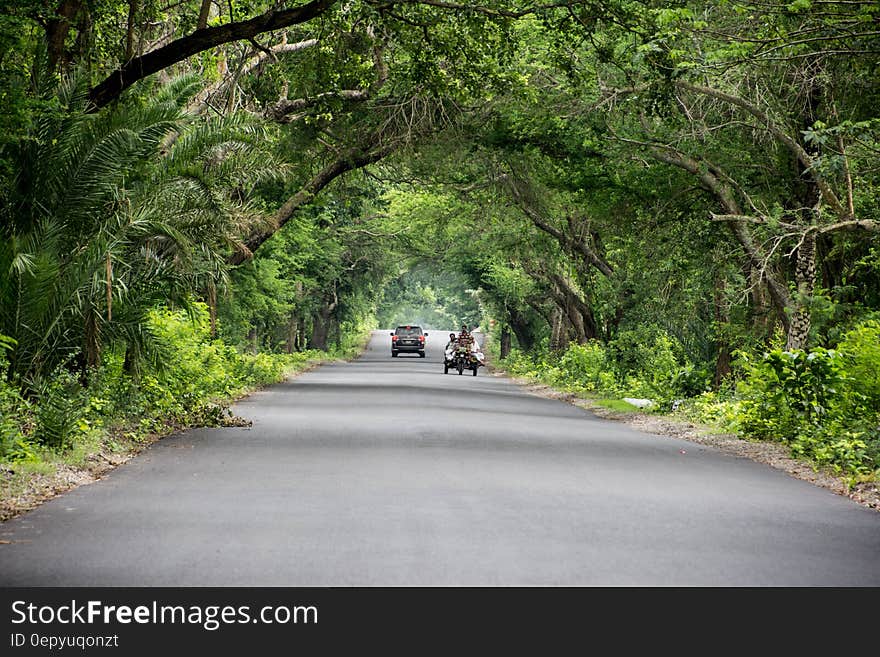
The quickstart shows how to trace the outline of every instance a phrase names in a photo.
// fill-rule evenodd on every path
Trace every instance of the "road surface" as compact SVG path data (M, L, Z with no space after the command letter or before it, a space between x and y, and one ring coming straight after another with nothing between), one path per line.
M436 331L428 339L428 358L390 356L388 332L375 333L368 351L356 362L331 364L255 394L237 405L236 412L254 421L251 428L195 429L160 441L100 481L71 491L0 527L0 581L1 585L108 586L589 585L880 586L880 513L763 465L691 443L641 433L558 401L532 396L502 377L442 374L442 348L447 332Z

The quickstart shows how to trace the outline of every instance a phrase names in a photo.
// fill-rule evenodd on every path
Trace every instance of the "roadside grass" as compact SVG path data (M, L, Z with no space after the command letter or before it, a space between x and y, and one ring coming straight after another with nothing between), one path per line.
M596 397L583 395L584 399L590 401L596 405L610 410L625 413L637 413L641 411L639 408L621 399Z

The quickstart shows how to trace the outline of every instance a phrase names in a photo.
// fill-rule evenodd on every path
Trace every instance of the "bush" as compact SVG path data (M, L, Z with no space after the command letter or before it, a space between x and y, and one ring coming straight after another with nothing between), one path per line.
M571 344L559 360L558 368L563 381L573 386L590 391L600 391L614 384L613 374L608 369L607 354L601 344L595 341L584 344Z
M0 459L9 460L29 459L32 455L32 448L23 431L30 413L27 403L20 395L17 388L9 384L4 375L0 375ZM5 367L0 357L0 367Z
M243 353L219 340L210 340L208 311L204 304L196 304L192 316L180 311L161 309L151 312L150 328L160 341L175 354L175 358L162 370L144 377L140 383L140 394L144 396L145 405L155 412L167 414L181 423L203 422L217 415L214 408L219 400L242 394L250 388L280 381L289 366L307 357L300 354L291 355L258 353L254 354Z
M527 354L514 349L503 364L512 374L537 378L551 385L558 385L569 389L606 395L648 397L655 401L660 409L669 409L674 399L698 394L708 389L709 375L705 370L697 368L684 358L682 346L665 332L652 329L624 331L613 341L606 346L596 340L583 344L571 344L561 355L542 348Z
M846 364L846 372L851 383L852 392L861 396L860 402L871 412L880 414L880 322L873 320L859 325L847 333L838 346L838 350L844 357Z
M167 426L214 426L229 421L228 401L252 389L281 380L289 369L303 365L313 359L326 356L324 352L311 351L293 354L242 353L219 340L210 340L208 312L204 304L195 304L191 314L167 309L155 309L149 315L149 329L167 356L161 369L144 369L136 379L123 372L124 351L109 349L104 353L102 367L89 373L89 386L84 388L76 375L62 367L44 380L36 383L32 401L22 398L18 388L0 375L0 459L11 460L34 457L34 443L59 453L68 450L89 434L110 425L124 425L133 429L135 435L164 430ZM0 372L6 372L4 351L14 345L0 339Z
M632 396L651 398L660 410L668 410L675 399L692 396L708 390L710 376L705 369L694 366L685 356L683 348L677 339L662 330L650 327L643 327L638 329L623 331L608 344L608 361L615 374L620 390Z
M803 428L819 426L828 414L844 378L842 355L833 350L818 349L808 353L803 351L785 351L776 349L756 359L741 353L739 363L746 376L738 386L742 400L740 426L745 433L759 437L788 441Z
M16 341L10 337L0 334L0 459L9 460L19 460L31 458L33 454L33 449L25 435L24 430L29 421L30 413L27 402L21 396L17 387L10 384L6 377L7 365L6 352L14 348Z
M794 454L806 457L842 472L861 474L870 472L880 460L880 332L877 322L868 322L847 333L836 350L817 348L808 352L774 350L758 358L741 355L738 365L745 375L737 390L740 402L737 426L744 435L785 442Z
M682 415L694 421L717 427L725 431L734 432L739 430L738 420L741 412L740 408L741 402L728 390L705 392L684 402L679 409Z
M33 438L40 444L56 451L62 451L72 446L77 437L87 432L90 427L85 417L87 409L86 392L75 376L65 369L58 369L46 383L39 388L35 411L36 425Z

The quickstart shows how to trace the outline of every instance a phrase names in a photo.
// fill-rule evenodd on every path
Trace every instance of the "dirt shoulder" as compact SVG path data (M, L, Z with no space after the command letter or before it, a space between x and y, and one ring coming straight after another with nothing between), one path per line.
M108 471L126 462L162 436L152 436L137 443L133 441L128 445L123 446L110 439L103 441L99 450L89 453L82 461L73 464L60 462L56 463L41 463L37 465L30 463L5 464L0 475L0 522L8 520L34 508L46 501L79 486L97 481Z
M642 432L662 436L668 436L715 448L727 453L768 465L792 476L830 490L876 511L880 511L880 485L876 482L866 482L850 487L846 479L827 468L816 468L813 464L792 457L787 447L781 444L746 440L732 434L714 433L711 428L671 417L639 412L623 412L610 410L573 393L560 391L549 386L526 379L512 376L499 369L491 368L491 375L507 377L528 392L542 397L561 400L587 410L602 418L623 423Z

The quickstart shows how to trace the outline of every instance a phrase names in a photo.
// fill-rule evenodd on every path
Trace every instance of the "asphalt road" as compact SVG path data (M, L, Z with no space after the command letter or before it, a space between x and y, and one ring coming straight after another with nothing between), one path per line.
M0 526L0 575L0 585L110 586L543 585L628 585L839 586L880 585L880 515L832 493L759 464L687 442L640 433L561 402L539 398L496 376L442 375L443 331L430 335L428 358L390 357L388 333L376 333L367 354L355 362L329 365L253 395L235 408L254 422L252 428L200 429L167 438L96 483L76 489Z

